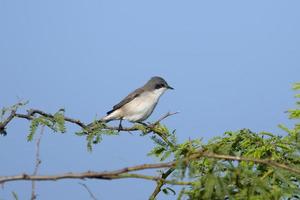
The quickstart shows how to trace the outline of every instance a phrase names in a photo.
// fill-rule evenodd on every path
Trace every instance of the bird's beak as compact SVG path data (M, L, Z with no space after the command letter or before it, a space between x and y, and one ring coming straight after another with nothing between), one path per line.
M174 90L174 88L168 85L167 88L168 89Z

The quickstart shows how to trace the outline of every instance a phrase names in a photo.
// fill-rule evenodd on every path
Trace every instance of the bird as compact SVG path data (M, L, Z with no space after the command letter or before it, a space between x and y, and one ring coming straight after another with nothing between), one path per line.
M155 108L161 96L169 89L173 90L174 88L169 85L163 78L158 76L154 76L144 85L142 87L138 88L132 92L117 104L113 106L111 110L107 112L107 115L99 120L106 123L115 120L120 120L119 127L119 132L122 128L122 120L126 120L135 123L141 123L147 119L151 115Z

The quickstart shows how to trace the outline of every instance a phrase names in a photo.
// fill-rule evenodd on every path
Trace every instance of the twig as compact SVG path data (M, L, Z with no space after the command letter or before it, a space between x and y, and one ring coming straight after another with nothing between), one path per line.
M37 109L31 109L27 111L27 114L24 114L16 113L16 110L11 112L11 113L7 119L4 122L0 123L0 130L5 130L6 126L15 118L19 118L23 119L32 120L35 118L35 114L36 114L52 119L54 119L54 115L45 112ZM134 127L122 127L121 130L119 126L115 127L104 124L106 125L102 128L108 130L132 131L138 131L139 129L133 126ZM84 129L88 127L86 124L81 121L77 119L72 118L65 116L64 115L64 120L67 122L75 124ZM177 112L173 113L168 113L166 114L154 123L154 125L158 124L160 122L164 119L175 114L177 114ZM101 121L97 121L93 123L102 123ZM151 125L149 125L148 128L151 128Z
M163 168L169 168L175 166L176 162L174 160L173 162L154 164L150 164L135 166L131 168L126 168L119 170L111 172L91 173L72 174L67 174L52 176L31 176L26 174L14 176L10 176L0 177L0 184L8 181L23 180L52 180L68 178L92 178L107 179L120 178L115 176L131 171L135 171L144 169ZM277 168L280 168L291 172L296 174L300 174L300 169L294 168L287 165L283 164L267 159L259 159L226 155L217 154L203 151L194 154L187 158L182 159L184 162L188 162L192 160L198 159L202 157L212 158L226 160L233 160L240 161L253 162L259 164L263 164ZM22 114L16 113L17 108L12 109L10 114L0 125L0 133L5 133L5 129L8 124L15 118L21 118L29 120L35 119L35 113L45 117L49 118L54 119L54 115L36 109L32 109L27 112L27 114ZM75 124L85 129L87 125L79 120L64 116L64 120L71 123ZM165 140L166 138L163 133L158 130L151 124L145 127L149 129L149 132L153 132L161 137ZM133 126L134 127L123 127L120 131L135 131L139 130L138 128ZM103 129L110 130L119 130L119 127L108 126L106 123ZM158 120L157 120L156 124L167 117L173 115L173 113L168 113Z
M78 183L81 185L86 189L89 194L91 198L91 199L96 200L97 200L97 199L87 185L83 183Z
M129 172L138 171L147 169L170 168L175 167L178 161L174 161L170 162L151 164L145 164L128 167L113 171L95 172L90 171L81 173L70 173L54 175L45 175L43 176L39 175L31 176L33 175L24 174L12 176L0 176L0 184L11 181L27 180L46 181L51 181L62 179L86 179L84 178L93 179L103 179L108 180L126 178L135 178L158 181L163 179L160 177L147 176L145 175L127 173ZM185 163L187 164L191 161L199 159L204 157L207 158L212 158L222 160L233 160L238 161L253 162L257 164L264 164L272 167L277 168L283 169L296 174L300 175L300 169L294 168L284 164L278 163L268 159L259 159L243 157L218 154L203 151L199 151L199 152L181 160L180 159L180 163ZM165 183L176 185L188 185L192 182L187 183L183 182L173 181L164 180Z
M259 159L243 157L226 155L212 153L206 152L202 154L204 157L211 158L227 160L243 161L248 162L253 162L257 164L263 164L277 168L283 169L296 174L300 175L300 169L288 166L289 165L279 163L269 159Z
M169 112L167 113L160 118L155 122L154 121L153 125L156 125L160 123L160 122L168 117L179 113L180 112L175 112L173 113Z
M120 174L118 178L133 178L149 180L156 181L161 180L161 177L153 176L139 174L127 173L123 173L125 174ZM163 181L167 184L174 185L191 185L194 183L192 182L183 181L179 181L175 179L173 180L165 180Z
M138 165L130 167L126 167L118 170L112 171L94 172L90 171L81 173L69 173L54 175L46 175L42 176L38 175L34 176L26 174L24 174L13 176L4 176L0 177L0 183L9 182L9 181L26 180L31 180L42 181L49 180L70 179L82 179L86 178L93 179L107 179L105 180L115 179L119 178L118 175L123 174L129 172L142 170L147 169L166 168L174 166L174 162L166 162L168 163L148 164ZM130 174L128 174L126 178L130 178ZM134 178L139 178L136 176L134 176Z
M10 110L10 115L2 122L0 122L0 136L1 134L5 135L7 134L5 129L8 123L10 123L11 120L15 117L17 110L19 107L27 104L27 102L21 102L21 101L15 104L16 105L11 106L9 110ZM3 113L4 114L6 111L3 112ZM2 118L1 119L2 121Z
M31 110L27 110L27 114L24 114L16 113L16 110L13 112L11 114L4 122L0 123L0 134L3 133L6 135L6 133L5 129L9 122L16 118L31 120L35 119L37 114L41 116L43 116L50 119L55 119L54 115L45 112L37 109L29 109ZM171 113L169 111L154 123L149 125L144 124L148 132L148 133L152 132L160 137L167 143L172 146L174 146L168 139L164 132L156 128L156 125L162 121L163 120L170 116L177 114L178 112ZM89 134L89 130L93 124L102 123L104 123L98 120L98 121L91 123L87 125L79 120L65 116L64 115L64 120L67 122L77 125L83 129L87 130L86 134ZM121 131L128 132L139 131L139 130L136 126L128 127L110 126L106 124L103 124L102 129L104 130L108 130Z
M44 131L44 126L42 126L40 132L39 136L36 140L36 155L35 166L34 171L32 175L34 176L37 175L39 169L40 163L41 165L40 152L40 144ZM32 181L32 185L31 200L35 200L36 199L35 186L35 181Z
M5 128L7 125L15 116L17 108L16 108L12 110L10 114L2 123L0 121L0 134L6 135L7 134L5 130Z
M26 116L30 116L27 119L31 120L31 118L29 118L35 115L36 114L42 115L42 116L50 118L54 118L54 115L47 113L44 112L40 110L36 109L31 109L27 111L29 113L26 115L16 115L17 117L22 118L26 118ZM87 126L84 123L77 119L75 119L68 117L64 116L64 120L68 122L76 124L81 127L84 128Z
M65 179L96 179L107 180L122 179L131 178L147 180L156 181L161 180L161 177L157 176L150 176L148 175L131 173L109 174L106 172L93 172L87 171L89 172L77 173L69 173L54 175L39 175L33 176L28 174L24 174L13 176L4 176L0 177L0 184L13 181L33 181L31 180L40 181L55 181ZM192 185L193 182L178 181L174 179L175 180L164 180L165 183L172 185ZM161 165L161 167L156 167L159 168L167 168L168 164L166 164L166 166ZM152 168L143 168L146 169L154 169Z
M165 173L164 171L163 175L162 173L161 180L159 180L158 179L157 184L155 189L149 198L149 200L155 200L156 196L158 195L161 190L161 187L165 184L165 180L175 169L173 168L168 169Z

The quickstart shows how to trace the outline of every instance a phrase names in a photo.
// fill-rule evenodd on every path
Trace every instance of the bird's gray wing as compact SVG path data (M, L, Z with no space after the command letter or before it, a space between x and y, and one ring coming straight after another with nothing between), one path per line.
M117 104L113 106L113 109L107 112L107 116L108 115L116 110L120 108L124 105L128 103L140 95L144 90L141 88L139 88L137 89L129 94L129 95L125 97L122 101Z

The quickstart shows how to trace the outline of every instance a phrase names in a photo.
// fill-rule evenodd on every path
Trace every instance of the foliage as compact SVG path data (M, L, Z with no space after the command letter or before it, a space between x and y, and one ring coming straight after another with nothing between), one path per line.
M65 133L66 131L64 116L64 109L61 109L53 115L53 117L42 116L34 118L35 119L31 120L30 129L27 138L28 141L32 141L33 138L39 126L46 126L55 132Z
M188 140L182 143L178 143L176 136L176 131L171 131L164 125L158 123L147 125L137 124L132 129L141 131L142 137L152 133L151 139L155 145L153 149L148 153L148 156L153 156L161 162L170 161L174 161L175 165L171 172L172 180L185 181L189 181L189 186L183 186L177 196L177 200L187 199L196 200L207 199L223 200L226 199L245 199L249 200L272 199L300 199L300 173L296 173L294 169L300 170L300 99L300 94L296 94L296 108L287 111L289 118L295 121L295 125L291 128L280 123L279 128L285 132L285 134L279 135L268 132L260 132L256 133L248 129L225 132L223 136L213 138L209 142L205 143L199 139ZM64 109L61 109L53 115L44 115L32 116L28 138L30 142L33 138L39 126L45 126L56 132L66 133ZM96 121L89 125L80 125L83 129L75 133L77 135L86 137L88 150L91 151L93 144L98 144L102 139L104 135L119 135L115 129L111 129L103 122ZM8 108L3 108L0 114L1 120L0 125L3 124L7 115L25 104L20 103ZM175 190L168 186L164 186L161 190L165 195L176 195ZM300 91L300 83L295 83L294 88L296 91ZM230 156L236 158L245 158L243 159L228 159ZM221 155L224 157L214 157L210 155ZM277 165L282 165L287 166L285 169ZM13 194L14 198L17 199L17 195ZM264 162L257 162L257 159ZM278 163L273 166L272 163Z
M294 127L290 129L283 125L278 126L286 132L286 136L280 136L267 132L263 132L255 133L248 129L244 129L237 131L231 131L227 132L221 137L214 138L205 145L199 140L189 140L180 144L173 143L173 147L160 139L152 138L156 145L148 154L157 158L161 161L168 159L177 161L176 169L172 176L178 179L187 179L192 181L192 186L183 188L178 195L178 199L254 199L300 199L300 175L289 171L253 162L228 160L211 158L201 155L196 159L189 160L188 158L200 152L211 152L217 154L267 160L287 165L292 168L300 169L300 125L299 121L300 117L299 102L297 102L297 108L288 111L290 119L298 120ZM300 83L295 85L294 89L300 90ZM300 97L296 94L296 98ZM169 133L168 139L171 137Z
M101 142L103 137L103 135L110 135L110 136L114 135L118 135L118 132L117 132L113 130L106 129L106 125L102 123L98 122L95 121L95 122L80 131L76 132L75 134L79 136L86 136L87 143L87 147L88 151L92 151L93 144L97 144Z

